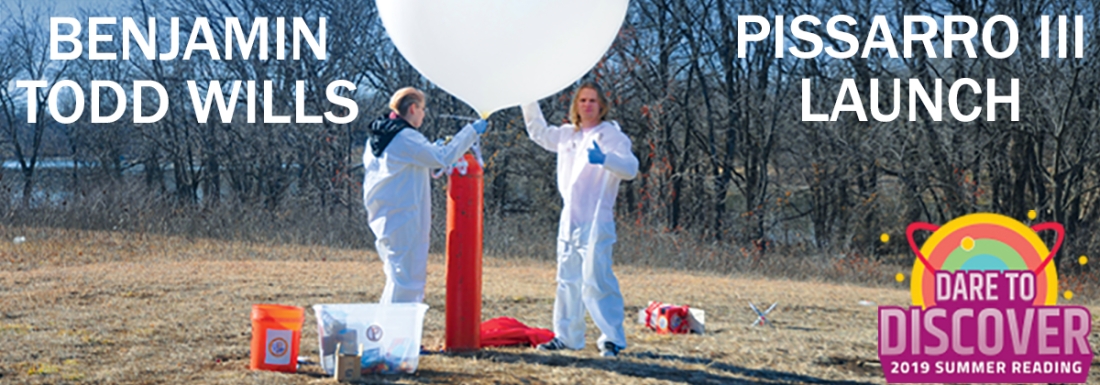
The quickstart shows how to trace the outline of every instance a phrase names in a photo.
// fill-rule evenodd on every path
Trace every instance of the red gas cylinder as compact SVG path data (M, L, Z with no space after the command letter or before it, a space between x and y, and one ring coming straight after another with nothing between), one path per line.
M464 175L457 170L451 170L447 192L446 279L446 318L445 349L449 351L469 351L479 349L480 343L483 224L483 171L473 154L466 154L464 159L467 165Z

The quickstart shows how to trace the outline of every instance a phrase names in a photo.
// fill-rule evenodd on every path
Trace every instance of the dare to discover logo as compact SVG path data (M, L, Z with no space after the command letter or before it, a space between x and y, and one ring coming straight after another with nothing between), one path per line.
M997 214L979 213L956 218L941 227L923 222L912 223L907 230L908 243L917 256L911 276L912 307L879 306L879 355L886 380L893 383L1085 383L1093 355L1088 339L1091 329L1091 315L1087 308L1079 306L1056 306L1058 290L1056 266L1050 261L1064 239L1062 225L1053 222L1041 223L1030 227L1012 218ZM1048 230L1058 233L1050 251L1037 233ZM914 233L921 230L933 232L921 247L917 248Z

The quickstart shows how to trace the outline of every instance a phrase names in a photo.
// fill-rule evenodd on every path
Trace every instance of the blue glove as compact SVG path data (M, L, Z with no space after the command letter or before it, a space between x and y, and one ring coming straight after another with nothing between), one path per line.
M600 149L597 143L593 142L594 147L588 150L588 160L590 164L601 165L605 163L606 156Z
M488 122L487 121L483 119L479 119L471 124L472 126L479 135L484 134L487 130L488 126Z

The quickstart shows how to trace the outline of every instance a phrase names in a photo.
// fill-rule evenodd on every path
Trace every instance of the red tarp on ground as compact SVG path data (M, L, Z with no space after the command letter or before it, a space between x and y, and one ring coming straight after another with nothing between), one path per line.
M514 318L506 317L499 317L483 322L480 327L480 347L519 345L528 345L533 346L550 341L554 337L554 333L550 330L546 329L532 328L525 325Z

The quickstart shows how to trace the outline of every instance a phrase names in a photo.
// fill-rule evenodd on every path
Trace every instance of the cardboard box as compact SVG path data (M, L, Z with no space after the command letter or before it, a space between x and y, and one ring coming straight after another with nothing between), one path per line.
M340 344L337 344L336 351L334 378L339 382L349 382L358 381L361 376L361 357L358 355L354 355L342 354L340 350Z

